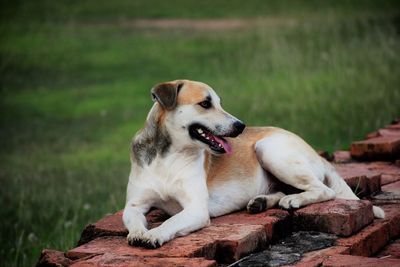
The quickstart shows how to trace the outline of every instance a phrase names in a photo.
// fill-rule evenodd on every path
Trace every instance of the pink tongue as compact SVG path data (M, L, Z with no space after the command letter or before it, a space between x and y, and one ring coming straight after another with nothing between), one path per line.
M213 136L216 141L223 146L224 149L228 155L231 155L233 151L232 148L229 143L220 138L216 137L218 136Z

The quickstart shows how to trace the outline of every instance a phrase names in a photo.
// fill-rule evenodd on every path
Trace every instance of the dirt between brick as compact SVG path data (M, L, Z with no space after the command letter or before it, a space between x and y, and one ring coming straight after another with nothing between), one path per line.
M270 266L272 267L285 265L294 263L298 261L302 258L303 254L308 252L322 249L333 246L337 238L335 235L311 231L300 231L291 234L291 235L279 241L266 250L246 257L239 261L228 266L231 267L242 267L265 266Z

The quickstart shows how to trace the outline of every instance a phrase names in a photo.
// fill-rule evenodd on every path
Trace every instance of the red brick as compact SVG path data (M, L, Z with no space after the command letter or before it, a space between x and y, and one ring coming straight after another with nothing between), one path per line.
M386 205L380 206L385 212L385 216L384 221L388 223L389 225L389 230L390 238L392 239L396 238L400 236L400 204L389 204L391 205Z
M385 128L387 129L400 130L400 118L399 118L395 120L394 120L392 124L386 126Z
M377 159L394 159L399 156L400 152L400 137L392 136L384 136L382 137L377 137L362 141L354 142L351 144L350 151L352 157L358 159L376 160Z
M311 230L331 233L342 236L348 236L355 233L368 224L373 220L372 206L369 201L335 199L330 201L309 205L294 212L294 227L301 230Z
M328 257L318 266L325 267L351 267L355 266L368 267L391 267L400 266L400 260L384 258L384 259L364 257L359 256L343 255L333 255Z
M71 262L73 261L65 257L64 253L59 251L54 250L44 249L41 253L39 260L36 266L39 267L47 267L51 266L58 267L70 266Z
M377 137L392 137L390 136L400 137L400 129L392 129L388 128L390 129L380 129L367 135L366 138L369 139Z
M337 241L337 244L341 246L346 246L350 248L350 255L367 256L371 256L377 252L385 246L389 240L390 236L390 232L389 223L383 220L375 220L373 223L362 230L358 233L350 237L342 238Z
M290 219L289 212L284 210L278 209L272 209L256 214L250 214L245 211L230 214L214 218L210 221L212 225L225 224L238 224L257 225L261 225L265 228L267 239L268 241L275 240L283 236L283 232L288 232L291 228L291 223Z
M386 174L382 174L381 177L381 185L384 185L399 181L400 181L400 176L399 174L395 175Z
M360 179L360 183L368 183L368 181L364 182L362 181L364 176L370 179L375 176L379 174L381 175L381 184L383 185L389 183L400 181L400 167L392 163L388 162L377 161L375 162L355 162L344 164L336 164L335 166L338 171L347 182L353 187Z
M385 176L385 178L382 177L382 184L386 184L387 183L385 179L391 179L389 182L400 180L400 170L399 166L396 166L396 165L389 162L377 161L373 162L367 163L360 163L358 164L363 164L368 171L379 173L383 176ZM392 176L391 177L391 178L388 177Z
M380 173L376 170L369 168L370 164L366 163L349 163L345 164L339 164L335 165L336 169L346 182L358 196L365 196L375 192L379 192L381 188L380 181Z
M71 267L157 267L162 266L171 267L186 266L215 267L218 265L215 261L202 258L173 258L141 257L130 255L119 255L111 253L106 253L84 260L78 261L71 265Z
M176 238L165 244L160 248L154 250L137 247L132 247L128 245L125 237L101 237L91 241L90 242L67 252L67 257L74 259L81 258L87 256L101 254L111 251L116 254L121 255L127 254L132 255L146 257L204 257L208 259L212 259L217 256L220 261L233 261L265 245L266 241L266 236L264 228L259 225L242 225L238 224L232 225L222 225L212 225L187 236Z
M137 247L132 247L128 245L126 237L115 236L113 237L99 237L81 246L74 248L66 253L67 257L73 259L78 259L99 254L103 254L110 251L116 254L121 255L127 254L131 255L149 257L205 257L212 258L215 252L215 244L210 240L201 240L196 242L194 239L190 245L190 241L177 238L158 249L148 249Z
M400 204L400 181L394 183L388 184L382 187L382 191L381 193L372 195L370 198L376 205L398 204Z
M400 196L400 181L396 181L398 182L391 183L383 186L382 189L383 192L393 192L391 193L399 194Z
M95 223L87 225L83 231L79 240L78 245L84 244L98 237L105 236L127 236L128 232L123 223L122 219L123 209L111 215L106 216ZM150 229L157 225L168 218L167 214L161 210L155 209L150 212L145 216L149 224Z
M314 251L309 252L304 254L302 259L294 264L290 265L285 265L284 267L294 266L298 267L319 266L321 265L324 260L325 259L329 256L339 254L348 254L349 252L349 248L347 247L336 246L332 247L331 247L320 250Z
M348 163L353 161L352 157L351 159L350 151L335 151L333 154L333 162L338 163Z
M381 250L377 256L378 258L385 257L395 258L400 259L400 239L399 239L394 242L387 245L382 251Z
M400 204L400 195L395 193L389 192L381 192L381 193L370 196L369 198L374 204L379 206L381 205L396 204Z

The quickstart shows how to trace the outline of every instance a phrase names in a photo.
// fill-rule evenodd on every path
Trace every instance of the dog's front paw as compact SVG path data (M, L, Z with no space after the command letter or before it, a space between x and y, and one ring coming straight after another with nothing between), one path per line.
M127 238L128 240L128 244L132 246L142 247L152 249L158 248L165 242L155 229L153 229L149 231L145 231L139 232L141 231L131 232L129 233Z
M127 237L128 244L132 246L140 246L141 241L143 238L143 233L144 235L145 231L130 231Z
M144 238L144 233L145 235L146 231L130 231L127 237L128 243L129 245L134 246L143 246Z
M148 248L153 249L161 247L165 241L161 234L159 232L157 228L153 228L144 234L144 241L145 241L142 246Z

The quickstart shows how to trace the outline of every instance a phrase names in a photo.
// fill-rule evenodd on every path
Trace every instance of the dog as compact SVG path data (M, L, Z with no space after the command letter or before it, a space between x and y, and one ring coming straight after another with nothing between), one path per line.
M331 164L321 157L304 141L294 133L275 127L245 127L244 123L227 112L221 107L220 98L211 87L203 83L189 80L178 80L159 84L152 88L151 93L154 103L147 117L146 124L133 138L131 150L131 168L127 190L127 200L123 215L123 222L129 232L127 238L129 245L156 248L178 236L183 236L208 225L211 217L219 216L246 208L250 213L256 213L278 205L285 209L294 209L335 198L352 199L359 199L339 175ZM171 217L154 229L148 230L145 215L152 207L166 211ZM287 195L281 191L279 185L285 185L297 189L296 193ZM373 211L376 218L384 218L384 210L374 206Z

